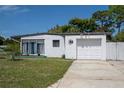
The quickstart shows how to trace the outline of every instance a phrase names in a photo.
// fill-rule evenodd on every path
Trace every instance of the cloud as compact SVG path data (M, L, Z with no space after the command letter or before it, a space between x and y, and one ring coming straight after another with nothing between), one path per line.
M1 12L4 11L14 11L19 9L19 7L15 6L7 5L9 6L6 5L2 5L4 6L0 6L0 10Z
M30 11L30 9L24 8L18 11L19 13L28 12Z
M29 12L31 10L27 8L22 6L10 5L1 5L0 8L0 13L7 14L15 14L20 13Z

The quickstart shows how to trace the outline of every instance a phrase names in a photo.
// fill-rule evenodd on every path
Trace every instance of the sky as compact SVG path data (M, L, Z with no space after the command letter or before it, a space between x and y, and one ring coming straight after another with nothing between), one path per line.
M102 5L82 5L83 6L75 5L72 6L68 5L62 5L64 6L57 5L59 6L51 5L47 5L49 6L43 5L26 5L28 6L20 5L21 6L12 5L6 6L0 5L0 35L4 36L5 37L9 37L15 35L19 35L35 33L42 32L46 32L51 28L58 24L59 25L69 24L68 23L68 21L71 19L76 17L81 18L90 18L95 11L100 10L107 10L109 6L105 5L106 6Z

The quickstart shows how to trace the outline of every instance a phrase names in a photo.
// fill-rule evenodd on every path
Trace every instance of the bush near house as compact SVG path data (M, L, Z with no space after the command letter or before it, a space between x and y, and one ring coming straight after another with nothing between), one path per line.
M15 56L19 55L20 53L19 43L18 42L12 41L11 43L7 43L7 46L4 50L7 54L11 56L11 58L10 59L14 61L15 60Z

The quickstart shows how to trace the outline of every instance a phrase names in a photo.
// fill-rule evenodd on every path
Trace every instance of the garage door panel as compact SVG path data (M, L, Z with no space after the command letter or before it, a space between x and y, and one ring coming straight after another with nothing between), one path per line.
M82 39L84 40L80 39L78 40L77 41L77 59L101 59L101 51L102 53L101 48L101 39Z

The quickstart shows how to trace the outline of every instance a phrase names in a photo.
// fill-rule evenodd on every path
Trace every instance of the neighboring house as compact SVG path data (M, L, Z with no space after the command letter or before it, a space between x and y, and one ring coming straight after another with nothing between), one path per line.
M70 59L93 59L106 60L106 35L110 35L110 33L100 32L92 32L88 33L70 33L60 34L44 33L30 34L26 35L14 36L11 38L21 38L20 46L22 55L43 55L49 57L63 57L61 56L65 55L65 58Z

